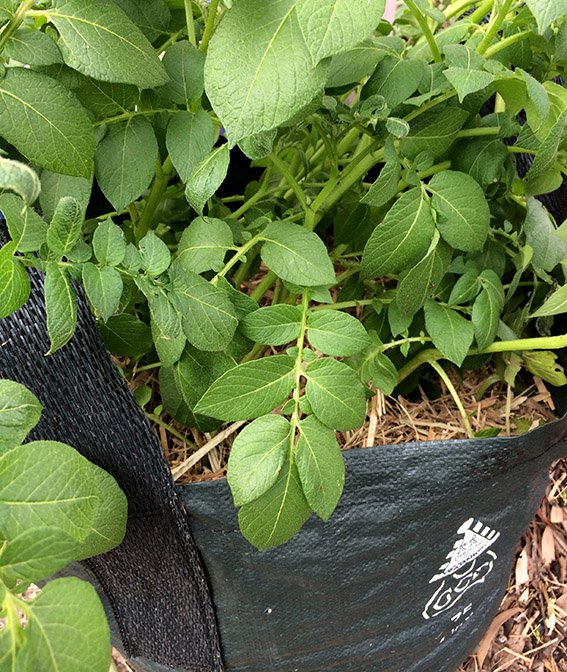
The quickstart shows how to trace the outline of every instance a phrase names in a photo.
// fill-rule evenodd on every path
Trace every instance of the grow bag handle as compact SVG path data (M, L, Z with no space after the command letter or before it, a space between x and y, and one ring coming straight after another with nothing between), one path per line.
M87 458L113 475L127 496L129 508L126 537L116 549L84 561L100 582L112 607L125 648L130 656L150 658L159 663L182 667L192 672L219 672L223 669L215 616L203 567L182 506L175 492L170 470L156 436L103 344L83 293L78 287L78 309L76 334L64 348L46 357L49 348L41 273L29 268L32 289L29 301L10 317L0 320L0 376L22 383L38 397L44 408L39 424L29 435L30 440L42 439L55 440L72 445ZM8 241L0 228L0 247Z

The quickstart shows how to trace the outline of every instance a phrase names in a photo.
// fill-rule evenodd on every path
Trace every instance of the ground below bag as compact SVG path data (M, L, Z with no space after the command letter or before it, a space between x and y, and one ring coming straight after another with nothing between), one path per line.
M453 672L481 638L497 610L511 570L516 545L544 496L550 463L567 453L567 417L517 437L442 441L358 449L345 452L346 486L337 510L327 524L312 516L292 541L260 554L242 537L226 481L174 486L158 440L102 343L84 297L79 302L78 329L69 344L52 356L44 356L49 348L39 278L32 272L32 299L14 315L0 321L0 376L26 384L46 408L33 436L67 442L114 475L129 498L130 510L127 537L119 548L65 570L88 579L100 590L114 633L114 642L138 672L174 669L192 672L294 672Z

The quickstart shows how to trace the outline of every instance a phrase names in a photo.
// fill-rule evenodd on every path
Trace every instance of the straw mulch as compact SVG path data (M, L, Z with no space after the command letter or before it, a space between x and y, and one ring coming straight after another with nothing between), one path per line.
M554 464L547 494L536 517L517 547L517 562L499 613L476 652L457 672L547 672L567 672L567 643L563 640L567 621L567 491L567 459ZM370 403L366 425L355 431L338 434L343 450L365 445L395 444L413 441L466 438L466 431L454 400L441 382L441 397L432 401L423 394L415 402L402 397L384 397L379 391ZM493 371L487 368L466 372L465 381L459 381L455 373L449 371L475 432L484 428L501 428L501 435L517 434L554 419L554 404L544 383L537 379L519 395L500 383L490 386L478 401L477 396L484 382ZM234 423L222 429L216 436L196 432L179 426L164 411L162 418L167 426L154 425L177 482L191 482L224 477L231 443L242 423ZM157 400L157 377L154 372L144 371L132 378L130 384L133 389L148 384ZM129 668L118 667L121 672Z

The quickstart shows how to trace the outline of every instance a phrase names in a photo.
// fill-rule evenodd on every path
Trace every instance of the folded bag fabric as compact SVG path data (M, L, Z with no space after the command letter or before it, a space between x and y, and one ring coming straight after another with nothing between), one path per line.
M0 322L0 376L28 385L45 407L41 421L30 437L66 441L115 476L130 501L127 539L116 549L64 570L93 582L104 602L116 646L139 672L177 669L192 672L324 672L453 672L480 640L498 608L510 574L516 546L544 496L551 462L567 453L567 416L518 437L428 442L350 450L344 454L347 475L344 494L334 514L326 525L313 515L294 538L282 546L259 553L241 536L226 480L174 486L159 441L103 345L83 294L79 292L77 333L63 349L49 356L40 273L30 269L32 295L26 306Z

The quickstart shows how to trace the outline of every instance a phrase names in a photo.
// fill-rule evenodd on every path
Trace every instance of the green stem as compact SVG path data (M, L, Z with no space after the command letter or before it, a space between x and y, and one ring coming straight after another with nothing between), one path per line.
M240 364L246 363L247 362L258 358L264 351L267 346L261 343L256 343L250 351L241 359Z
M265 170L261 186L256 193L252 196L239 208L230 216L235 219L239 218L251 207L268 193L267 189L270 177L272 166L270 165Z
M136 368L136 373L139 373L148 370L161 367L163 363L159 362L155 362L155 363L150 364L139 367Z
M313 312L324 310L339 310L361 306L365 306L372 305L376 299L360 299L362 300L357 300L338 302L330 304L322 304L312 307Z
M513 146L508 146L507 148L509 152L514 153L525 153L535 155L537 152L533 150L525 148Z
M474 438L474 434L468 416L460 398L452 382L444 369L437 361L434 360L429 363L443 380L456 404L463 420L469 438Z
M240 259L243 256L262 239L262 233L260 232L254 236L247 242L237 249L235 254L227 261L223 267L210 282L214 285L218 277L225 277L228 272Z
M492 41L497 34L511 6L515 0L505 0L502 6L495 17L493 16L491 19L488 30L476 50L481 55L485 53L489 47Z
M208 46L210 40L213 33L214 25L216 18L219 0L211 0L209 11L207 19L200 46L199 47L200 51L206 53Z
M461 2L453 3L444 11L445 16L447 20L457 15L461 15L465 11L472 5L476 4L477 0L462 0Z
M494 4L495 0L484 0L479 6L469 17L472 23L478 24L491 10Z
M249 297L258 302L271 287L277 278L277 275L270 270Z
M297 342L297 352L294 373L294 381L293 398L295 406L291 420L292 430L290 440L290 460L292 456L294 445L296 429L299 427L300 417L300 410L299 405L301 377L303 373L302 365L303 359L303 352L305 341L305 335L307 327L307 319L309 307L309 299L308 290L305 290L302 296L302 311L299 335Z
M165 51L182 37L186 30L182 28L169 37L163 44L158 47L157 52L161 53Z
M146 413L146 417L153 422L162 427L171 434L182 441L193 449L193 450L197 450L197 446L189 440L183 435L174 428L164 421L158 416L152 413Z
M418 342L423 344L432 340L430 337L424 336L417 337L410 337L401 339L383 344L381 350L383 352L394 347L400 346L406 343Z
M156 164L156 173L147 200L135 230L135 239L137 245L150 229L152 218L157 208L160 203L167 186L173 167L170 157L168 155L162 166L158 157Z
M422 30L423 34L429 45L435 62L441 62L442 60L440 52L430 27L426 19L413 0L405 0L405 3L411 12L415 17Z
M0 53L9 39L15 32L16 32L22 23L26 15L30 10L34 3L34 0L24 0L19 6L10 22L4 27L4 29L0 35Z
M134 117L141 116L149 116L163 112L171 112L171 110L165 108L161 109L160 109L129 111L128 111L118 115L94 122L93 125L98 126L104 124L106 125L123 121L128 120Z
M479 388L475 396L476 402L481 401L489 387L496 383L500 382L500 378L497 374L493 374L487 377L483 382Z
M307 213L310 209L303 191L301 187L285 163L276 155L273 153L268 156L269 159L283 176L297 198L303 209Z
M449 91L436 98L424 104L414 111L408 114L403 119L408 122L419 116L426 111L443 102L457 95L457 91Z
M476 128L472 128L460 130L457 134L457 138L461 138L483 136L488 136L497 135L500 131L500 127L478 127Z
M192 0L184 0L184 4L186 20L187 32L188 37L189 41L192 45L196 47L197 45L194 22L192 7Z
M484 54L486 58L490 58L499 52L507 47L520 41L534 34L532 30L524 30L507 37L498 42L486 49L485 54Z

